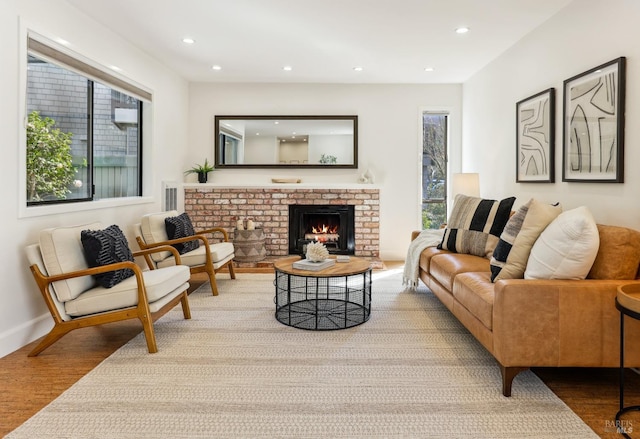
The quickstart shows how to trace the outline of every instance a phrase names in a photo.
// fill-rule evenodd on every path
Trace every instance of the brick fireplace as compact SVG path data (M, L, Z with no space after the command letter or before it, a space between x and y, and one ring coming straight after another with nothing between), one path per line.
M348 188L270 187L230 187L185 185L185 210L191 218L196 230L217 226L225 227L232 239L237 218L252 218L258 226L264 229L267 256L278 257L290 254L289 241L289 205L342 205L353 206L354 216L354 238L353 253L357 256L377 258L379 254L379 189L367 187Z

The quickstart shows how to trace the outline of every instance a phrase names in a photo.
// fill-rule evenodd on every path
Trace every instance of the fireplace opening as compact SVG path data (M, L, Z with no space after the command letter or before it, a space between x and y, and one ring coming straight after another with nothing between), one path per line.
M315 242L322 242L331 254L348 254L353 255L355 251L355 227L354 206L350 205L289 205L289 254L305 254L308 243Z

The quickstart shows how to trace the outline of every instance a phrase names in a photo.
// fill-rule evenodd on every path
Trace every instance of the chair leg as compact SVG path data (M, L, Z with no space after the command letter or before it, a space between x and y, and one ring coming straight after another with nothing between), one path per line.
M182 293L181 304L183 312L183 315L185 319L191 319L191 314L189 305L188 300L188 295L186 291Z
M228 262L228 268L231 280L232 279L236 279L236 277L234 267L233 260L232 260Z
M51 330L40 342L28 355L30 357L36 356L50 346L60 339L65 335L77 327L69 325L67 325L64 323L59 323L54 326Z
M212 294L214 296L218 296L218 291L217 284L215 276L215 272L208 272Z
M155 353L158 351L153 324L153 322L148 312L143 314L138 317L142 324L144 333L148 348L148 353Z

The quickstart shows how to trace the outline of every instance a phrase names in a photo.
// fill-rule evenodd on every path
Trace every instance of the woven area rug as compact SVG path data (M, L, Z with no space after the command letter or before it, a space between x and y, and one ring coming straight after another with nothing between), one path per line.
M134 338L32 418L6 437L11 438L312 438L588 438L597 436L531 372L520 373L513 382L513 397L502 397L500 372L495 361L424 285L415 292L403 290L401 270L374 272L371 319L362 325L344 330L315 332L287 327L275 320L273 274L240 274L234 282L223 276L219 283L220 296L213 297L207 283L190 295L193 320L183 320L178 307L156 323L159 353L148 355L143 335Z

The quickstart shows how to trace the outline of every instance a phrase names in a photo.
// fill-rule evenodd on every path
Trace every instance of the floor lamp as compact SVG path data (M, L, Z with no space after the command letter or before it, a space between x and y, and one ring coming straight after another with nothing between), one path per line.
M479 173L456 173L452 175L452 196L454 200L457 194L461 194L474 197L480 197L479 180Z

